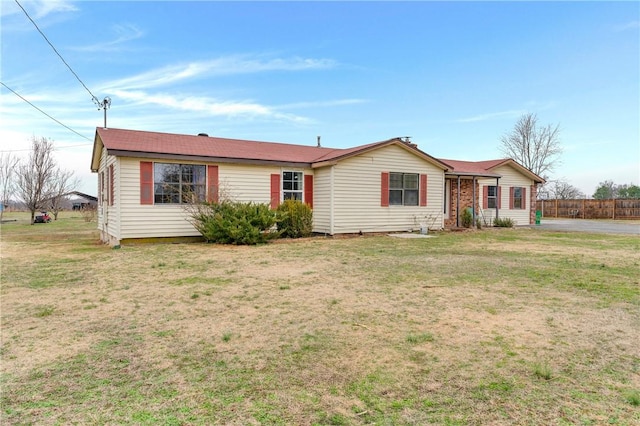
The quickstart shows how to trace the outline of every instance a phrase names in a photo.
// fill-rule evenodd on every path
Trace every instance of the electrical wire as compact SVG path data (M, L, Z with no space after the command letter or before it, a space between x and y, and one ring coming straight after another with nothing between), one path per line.
M100 101L98 99L90 90L66 61L43 32L41 30L35 22L30 16L18 0L14 0L15 2L20 8L42 36L70 71L80 83L92 97L93 102L97 104L99 108L102 106Z
M52 120L74 133L79 136L90 141L92 140L86 136L81 134L75 130L61 122L44 111L29 101L11 88L4 83L0 81L0 84L13 93L25 102Z

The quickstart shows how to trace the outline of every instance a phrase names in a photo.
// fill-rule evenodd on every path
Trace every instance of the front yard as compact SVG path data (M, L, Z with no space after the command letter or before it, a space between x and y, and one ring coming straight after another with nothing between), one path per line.
M216 424L349 425L372 424L414 425L609 424L640 424L640 237L552 232L532 229L492 229L459 233L445 232L429 239L402 239L379 236L286 241L248 248L198 244L142 245L112 249L99 243L94 223L85 223L79 214L68 213L55 223L30 226L17 214L18 221L1 224L1 350L2 424Z

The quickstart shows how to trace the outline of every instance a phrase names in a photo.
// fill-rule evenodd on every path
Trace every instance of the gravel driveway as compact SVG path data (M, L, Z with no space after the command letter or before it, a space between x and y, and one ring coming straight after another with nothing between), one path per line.
M542 219L541 224L532 226L534 228L550 230L603 233L618 234L631 234L640 235L640 225L635 220L632 224L624 221L594 220L578 219Z

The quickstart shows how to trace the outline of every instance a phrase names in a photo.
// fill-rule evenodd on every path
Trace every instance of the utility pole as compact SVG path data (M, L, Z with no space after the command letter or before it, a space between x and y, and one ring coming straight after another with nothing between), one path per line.
M97 105L98 106L98 110L104 110L104 128L107 128L107 109L110 107L111 103L111 98L109 97L105 97L103 101L98 101L94 97L94 101Z

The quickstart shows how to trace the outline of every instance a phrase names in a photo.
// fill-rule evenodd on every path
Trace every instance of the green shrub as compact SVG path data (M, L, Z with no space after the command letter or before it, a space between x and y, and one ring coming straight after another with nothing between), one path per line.
M207 241L222 244L251 245L265 243L279 234L271 229L276 224L276 215L267 204L263 204L250 202L246 203L230 201L223 201L218 203L204 203L190 206L189 212L191 216L191 222Z
M515 224L512 218L495 218L493 222L494 226L497 227L505 227L510 228L514 227Z
M461 218L462 226L466 228L470 228L472 226L473 222L473 216L470 208L466 208L462 211Z
M277 229L282 237L295 238L306 237L312 234L312 210L308 205L300 201L294 200L286 200L277 207Z

